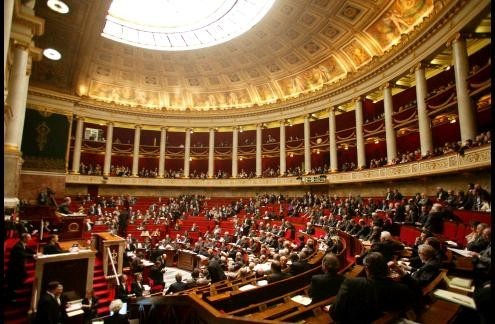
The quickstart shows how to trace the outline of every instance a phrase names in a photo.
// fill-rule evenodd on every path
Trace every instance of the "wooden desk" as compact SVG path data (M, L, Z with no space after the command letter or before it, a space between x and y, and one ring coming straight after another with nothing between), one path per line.
M111 262L110 263L109 258L108 249L110 249L111 256L115 264L117 275L121 275L123 266L123 258L125 247L125 240L118 236L105 232L99 233L91 233L93 238L95 247L102 257L104 274L106 278L114 275Z
M86 290L93 288L93 282L94 268L96 251L93 250L89 249L82 249L78 252L70 253L65 253L46 255L39 254L34 256L35 260L35 278L32 291L31 306L32 310L37 309L37 303L42 292L46 291L47 283L54 280L61 281L64 285L64 292L70 296L70 300L82 299L85 295ZM67 249L68 245L72 246L72 242L63 242L62 247Z
M197 261L197 257L196 253L192 253L188 251L184 250L179 250L178 253L178 258L177 267L184 270L192 271L196 266ZM167 260L168 258L168 253L167 255Z

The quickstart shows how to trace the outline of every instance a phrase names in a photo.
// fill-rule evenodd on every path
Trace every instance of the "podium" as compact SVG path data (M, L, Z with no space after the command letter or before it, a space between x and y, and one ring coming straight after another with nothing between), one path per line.
M197 259L197 254L193 252L191 252L187 250L178 250L178 258L177 267L184 270L191 271L196 267Z
M91 233L95 239L97 252L101 255L103 263L103 269L105 278L112 277L114 276L112 265L109 259L109 254L108 249L110 249L110 254L115 264L117 275L121 275L123 267L123 258L125 247L125 240L119 236L104 232L102 233Z
M42 293L47 290L47 284L51 281L58 281L62 283L64 287L64 294L68 297L69 301L79 300L85 297L85 292L93 287L93 279L96 251L89 249L82 249L77 252L72 252L49 255L38 254L34 256L35 260L35 278L33 285L31 303L31 310L36 310L38 301Z

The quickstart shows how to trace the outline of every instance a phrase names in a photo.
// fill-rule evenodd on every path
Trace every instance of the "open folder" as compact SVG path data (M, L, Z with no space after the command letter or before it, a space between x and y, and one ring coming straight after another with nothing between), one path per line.
M476 306L474 301L473 298L457 293L441 289L436 289L433 293L437 298L441 298L441 299L455 303L469 308L476 309Z

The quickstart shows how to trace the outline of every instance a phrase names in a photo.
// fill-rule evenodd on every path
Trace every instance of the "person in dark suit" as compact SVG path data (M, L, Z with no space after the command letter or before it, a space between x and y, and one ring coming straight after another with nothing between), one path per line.
M135 295L137 297L141 297L143 296L144 288L142 280L143 282L143 277L141 273L136 273L135 276L135 280L132 282L131 287L131 293Z
M84 324L88 324L92 322L90 321L97 316L98 300L95 296L93 290L87 290L86 293L85 297L82 301L82 309L84 312L83 318L84 322Z
M443 224L445 216L444 212L442 211L442 207L439 203L435 203L432 207L426 219L426 221L423 227L427 229L431 232L435 234L441 234L443 231Z
M219 281L224 280L227 278L220 264L215 256L211 256L209 261L208 264L207 269L210 276L211 283L214 283Z
M422 292L422 288L428 285L440 272L441 262L436 256L437 251L431 246L427 244L423 244L418 247L418 254L422 263L420 267L415 270L413 268L411 274L407 274L402 267L398 266L395 262L390 262L389 267L394 270L399 274L401 282L409 286L409 287L414 294L417 300L421 300Z
M186 283L182 281L182 276L178 271L175 276L176 282L175 282L171 284L166 292L166 294L170 294L182 291L188 288Z
M129 324L129 319L128 321L127 316L119 313L123 306L123 301L119 299L115 299L110 303L109 310L114 313L111 316L104 319L104 324Z
M363 261L366 273L366 277L349 278L344 280L337 294L335 302L330 309L330 314L333 320L338 323L369 323L378 318L385 312L404 309L413 303L413 297L412 293L408 287L401 283L395 282L387 277L388 273L387 262L381 253L377 252L372 252L367 255Z
M328 253L323 258L321 267L322 267L323 274L312 275L311 283L309 291L309 295L312 299L312 303L315 303L330 297L336 295L345 277L337 273L340 267L340 263L337 257L332 253Z
M127 280L128 280L127 275L123 274L122 275L118 285L115 288L115 295L117 299L119 299L123 302L127 302L129 297L130 292L129 287Z
M41 295L38 304L35 320L35 324L55 324L62 323L66 315L65 311L66 303L62 297L63 285L57 281L53 281L48 283L47 287L47 291Z
M58 211L63 214L69 214L73 213L70 211L71 198L69 197L65 197L63 202L58 206Z
M43 254L55 254L64 253L68 252L68 251L61 248L58 242L59 240L59 238L57 234L53 234L52 236L51 234L50 240L48 244L44 246L43 250Z
M307 270L307 262L304 261L306 260L301 260L301 256L293 251L289 257L291 264L290 263L288 272L292 275L296 275L303 272Z
M162 264L158 259L156 260L154 265L150 268L150 273L149 277L153 280L153 285L163 285L164 282L163 277L164 270L166 270L162 265Z
M127 227L129 219L130 218L129 213L127 209L125 209L121 211L118 217L118 234L124 237L127 233Z
M282 272L281 265L279 261L273 261L271 264L271 273L267 278L268 283L272 283L281 280L285 279L291 276L289 275L291 274Z
M28 243L31 239L31 235L27 233L22 233L20 239L13 247L11 251L10 256L8 263L8 267L6 276L7 286L7 296L8 300L15 301L16 295L15 290L21 287L27 275L25 268L26 259L31 259L35 252L31 249L26 247Z
M391 261L396 253L403 250L404 246L400 243L394 240L391 235L389 231L382 231L380 235L380 242L374 243L371 247L369 251L372 252L380 252L387 261Z

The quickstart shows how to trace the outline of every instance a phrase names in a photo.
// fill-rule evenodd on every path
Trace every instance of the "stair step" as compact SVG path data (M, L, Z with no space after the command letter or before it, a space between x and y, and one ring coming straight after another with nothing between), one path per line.
M99 307L97 311L97 314L100 315L108 315L109 313L109 307L107 306L103 307Z
M100 296L106 296L108 295L108 291L106 290L97 290L99 291L94 291L95 296L99 297L97 298L103 298Z
M94 290L101 289L107 289L107 283L105 282L101 283L97 283L95 284L94 282L93 287Z

